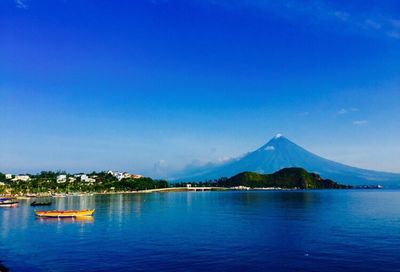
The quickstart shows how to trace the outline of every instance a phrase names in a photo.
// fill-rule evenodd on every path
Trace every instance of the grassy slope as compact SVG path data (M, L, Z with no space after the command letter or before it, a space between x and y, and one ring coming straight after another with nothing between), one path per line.
M301 168L285 168L272 174L266 175L256 173L252 172L244 172L234 176L224 181L220 181L219 184L221 186L229 186L227 187L237 186L260 187L270 187L293 188L309 189L348 188L348 186L341 185L337 183L330 180L322 179L318 174L310 173L305 170Z

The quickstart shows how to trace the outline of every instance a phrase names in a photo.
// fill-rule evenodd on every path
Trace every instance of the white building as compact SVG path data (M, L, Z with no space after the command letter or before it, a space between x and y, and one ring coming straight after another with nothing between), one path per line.
M139 174L133 174L132 173L131 178L136 179L144 178L144 176Z
M74 177L69 177L68 180L70 182L75 182L76 180L76 178Z
M30 176L26 175L19 175L15 176L12 180L13 181L25 181L25 182L30 180L31 179Z
M94 178L90 177L85 174L84 174L80 176L82 182L92 183L96 181Z
M119 180L121 180L127 178L137 179L145 177L143 175L133 174L127 173L129 172L125 172L111 171L111 170L107 172L107 173L115 177Z
M238 190L250 190L250 187L244 186L234 186L236 187L231 187L231 189Z
M111 170L107 172L109 174L118 179L119 181L123 179L128 177L127 174L128 173L124 173L116 171L111 171Z
M131 178L131 175L129 173L125 172L123 173L119 173L118 177L117 175L118 180L121 180L127 178Z
M57 183L65 183L67 180L67 175L58 175L57 178Z
M7 174L5 175L6 179L12 179L13 174L12 176L12 174Z

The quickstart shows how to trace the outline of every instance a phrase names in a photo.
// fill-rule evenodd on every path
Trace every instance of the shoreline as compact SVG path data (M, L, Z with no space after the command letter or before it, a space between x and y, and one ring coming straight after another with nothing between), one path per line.
M0 197L4 197L15 198L21 200L27 200L35 198L62 198L66 197L75 196L79 197L81 196L104 195L131 194L140 194L157 193L180 192L200 192L223 191L299 191L322 190L348 190L346 189L310 189L290 188L270 187L262 188L264 187L256 188L240 188L218 187L172 187L168 188L164 188L150 189L134 191L125 191L103 192L85 192L63 193L47 194L43 193L35 194L0 194Z
M272 191L295 190L301 190L298 188L292 188L288 189L284 188L240 188L218 187L172 187L168 188L164 188L150 189L134 191L120 191L96 192L84 192L64 193L60 193L50 194L46 193L30 194L0 194L1 197L10 197L22 200L28 200L34 198L44 198L48 197L55 198L61 198L69 196L80 196L103 195L126 194L144 194L149 193L188 192L199 192L222 191Z
M171 187L169 188L164 188L150 189L134 191L118 191L96 192L85 192L63 193L57 193L51 194L47 193L29 194L0 194L1 197L10 197L20 199L22 200L25 199L27 200L33 198L47 198L45 197L60 198L70 196L79 196L102 195L126 194L158 193L156 192L181 192L204 191L221 191L236 190L231 188L219 187L209 187L205 188L201 187L193 187L189 188L185 187Z

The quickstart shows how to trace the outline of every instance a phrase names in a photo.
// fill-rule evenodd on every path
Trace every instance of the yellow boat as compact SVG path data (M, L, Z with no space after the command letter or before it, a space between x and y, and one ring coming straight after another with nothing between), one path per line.
M61 211L57 210L51 211L35 211L36 216L41 217L60 218L82 217L88 216L92 216L95 211L94 209L92 210L67 210Z

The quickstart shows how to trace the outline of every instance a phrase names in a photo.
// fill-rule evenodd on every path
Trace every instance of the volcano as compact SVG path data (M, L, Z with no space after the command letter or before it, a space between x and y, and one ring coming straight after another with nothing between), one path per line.
M375 185L379 184L388 187L400 187L400 174L368 170L350 166L326 159L312 153L299 146L280 134L277 134L274 138L258 149L239 158L231 160L222 164L209 164L203 167L188 170L180 180L203 181L221 178L222 177L230 177L242 172L248 171L263 174L268 174L273 173L281 169L291 167L300 167L305 169L310 172L316 173L325 178L331 179L342 184L357 185Z

